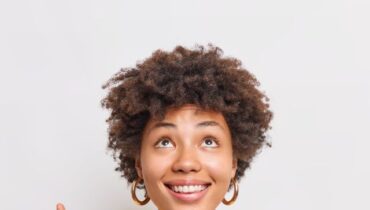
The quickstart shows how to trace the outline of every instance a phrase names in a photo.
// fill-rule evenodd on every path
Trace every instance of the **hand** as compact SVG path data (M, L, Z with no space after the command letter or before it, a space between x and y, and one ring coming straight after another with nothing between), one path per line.
M60 210L65 210L65 208L63 204L62 203L58 203L57 206L57 208L55 209Z

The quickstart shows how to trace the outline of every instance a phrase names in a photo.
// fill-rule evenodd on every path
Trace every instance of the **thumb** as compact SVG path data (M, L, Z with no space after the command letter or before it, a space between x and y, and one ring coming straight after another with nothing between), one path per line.
M65 208L63 204L62 203L58 203L57 206L57 210L65 210Z

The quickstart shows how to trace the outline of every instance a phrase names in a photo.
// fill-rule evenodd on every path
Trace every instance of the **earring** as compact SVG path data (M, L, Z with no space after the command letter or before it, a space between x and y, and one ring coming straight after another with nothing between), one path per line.
M144 194L145 199L143 200L142 201L137 198L136 194L137 184L143 180L141 178L137 178L137 179L133 181L131 188L131 190L132 198L135 204L140 205L144 205L148 203L150 199L145 188L144 186L145 192L145 196Z
M232 178L231 181L233 185L234 191L234 193L231 199L228 202L225 198L222 200L223 204L227 205L231 205L232 204L236 201L238 194L238 184L236 180L234 179L236 178Z

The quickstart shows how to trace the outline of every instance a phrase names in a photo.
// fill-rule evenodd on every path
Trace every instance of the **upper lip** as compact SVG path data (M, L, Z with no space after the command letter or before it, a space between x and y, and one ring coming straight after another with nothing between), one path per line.
M177 186L180 185L209 185L212 183L205 181L193 179L175 179L177 180L173 180L164 182L165 185Z

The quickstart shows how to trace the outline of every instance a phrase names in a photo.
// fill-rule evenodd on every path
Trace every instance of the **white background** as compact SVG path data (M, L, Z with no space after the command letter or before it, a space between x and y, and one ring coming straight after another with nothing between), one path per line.
M370 158L370 96L369 92L370 4L368 0L281 0L237 1L195 0L179 1L69 0L60 1L50 0L0 0L0 210L54 210L56 202L63 202L69 210L93 210L156 209L152 203L144 207L136 207L131 201L129 190L124 179L120 178L110 152L106 151L107 136L105 119L109 114L100 107L100 101L105 94L100 86L122 67L132 66L159 48L171 50L178 44L190 47L200 44L212 43L222 48L227 56L236 56L261 81L261 87L271 99L271 106L274 113L273 129L269 134L273 147L264 149L247 172L240 186L240 197L235 205L227 207L221 204L219 210L245 209L254 210L369 210L370 178L369 162Z

